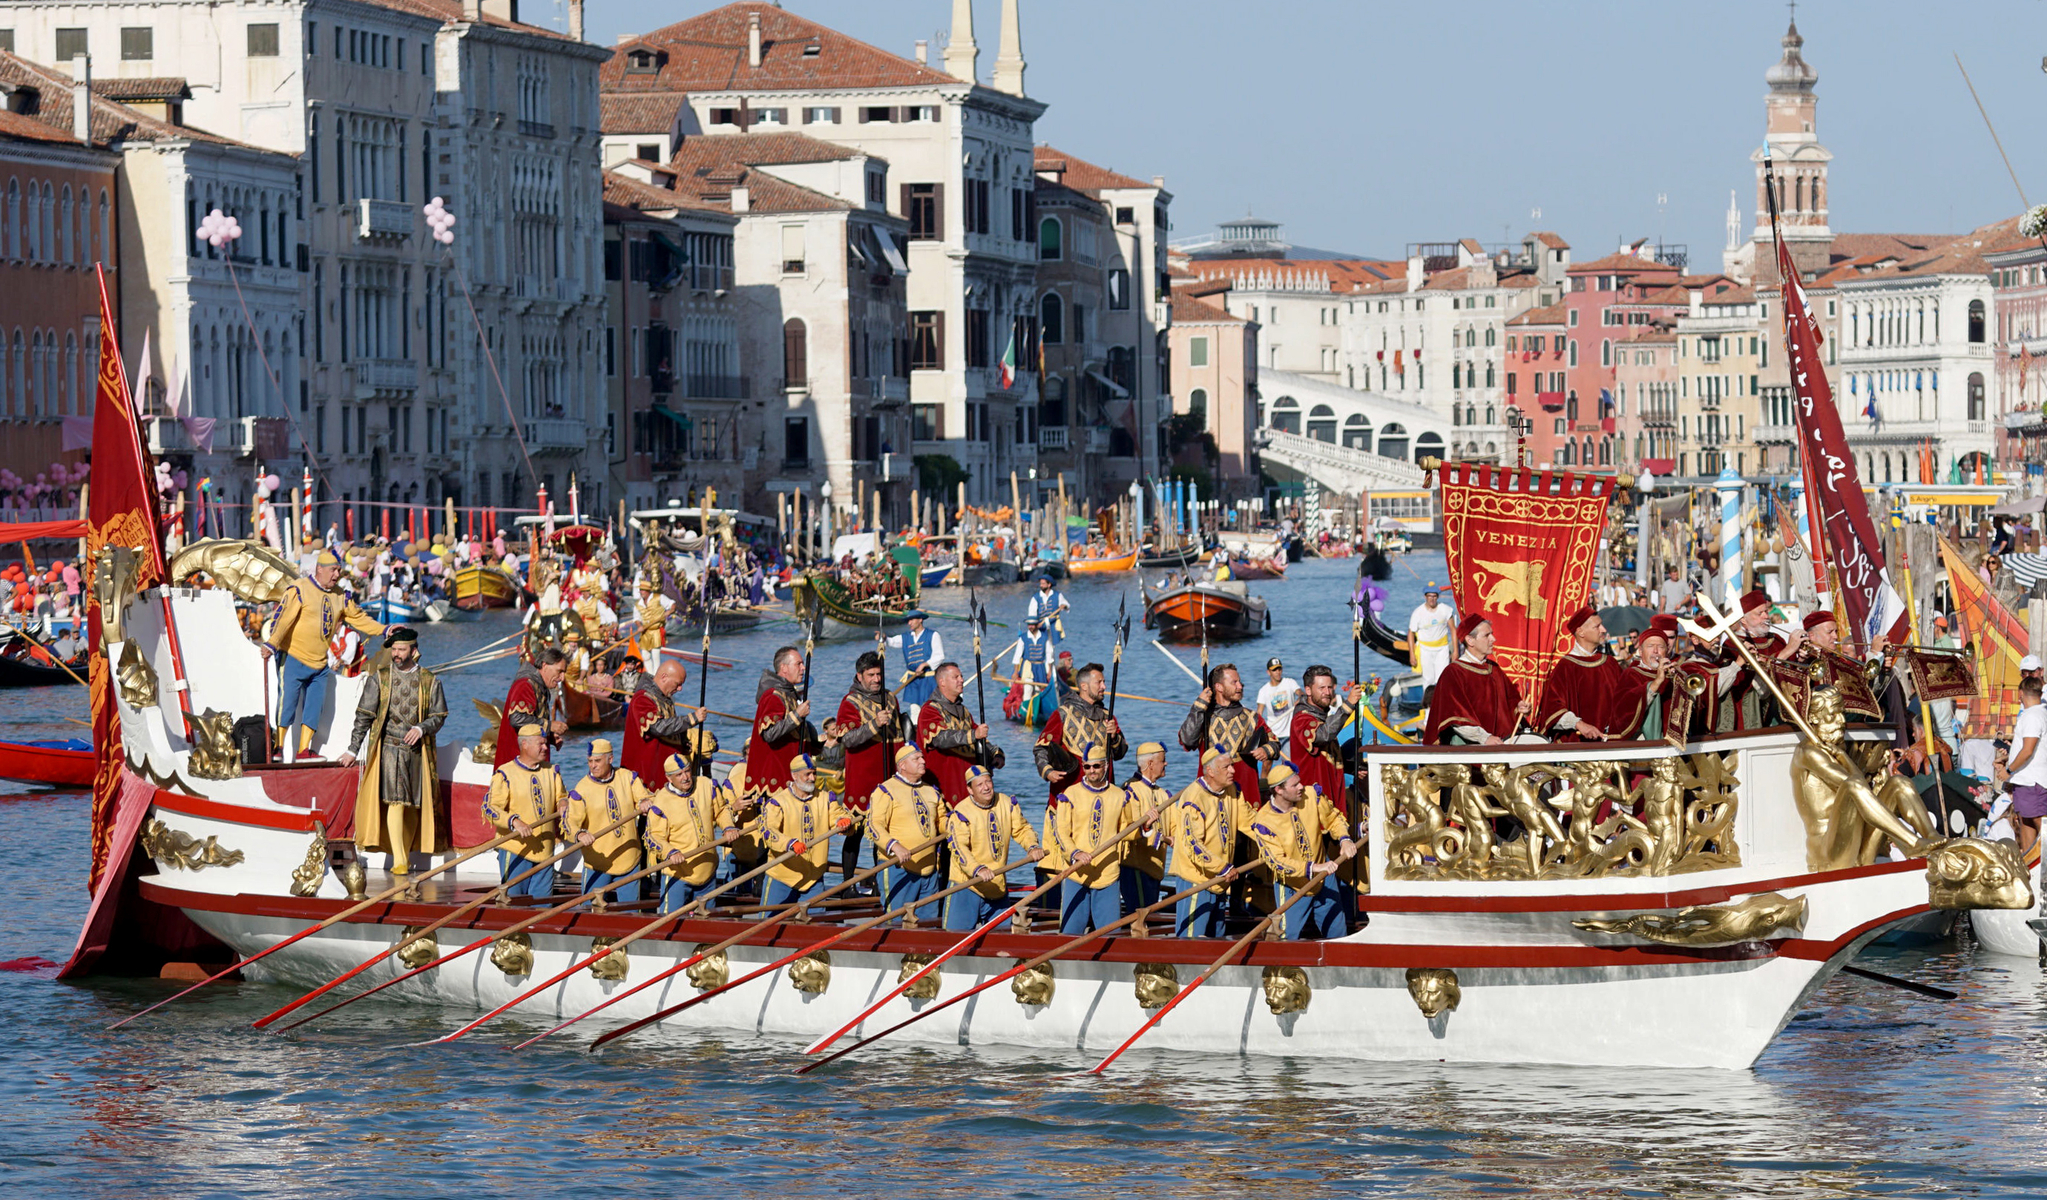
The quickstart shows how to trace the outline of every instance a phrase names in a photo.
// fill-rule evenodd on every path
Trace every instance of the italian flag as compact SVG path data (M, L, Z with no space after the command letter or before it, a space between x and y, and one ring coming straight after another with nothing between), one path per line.
M1000 361L999 386L1006 390L1013 386L1016 376L1016 353L1015 332L1013 328L1011 336Z

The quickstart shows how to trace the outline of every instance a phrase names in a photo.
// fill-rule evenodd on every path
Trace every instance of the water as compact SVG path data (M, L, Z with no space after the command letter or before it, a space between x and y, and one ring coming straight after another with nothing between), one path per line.
M449 1046L407 1046L453 1027L456 1013L371 1002L281 1037L247 1027L286 995L263 985L220 985L115 1034L104 1027L169 989L150 979L57 984L49 971L0 972L0 1137L12 1186L77 1196L417 1196L530 1194L1045 1195L2037 1196L2046 1193L2047 980L2034 962L1980 954L1967 942L1866 958L1867 966L1961 991L1945 1005L1847 977L1830 982L1750 1072L1461 1067L1199 1057L1132 1051L1104 1078L1072 1078L1082 1057L1000 1049L873 1049L808 1078L793 1077L799 1048L787 1041L671 1032L593 1060L569 1037L510 1058L503 1048L538 1026L520 1021ZM85 796L0 784L0 846L7 847L0 959L67 957L84 911ZM1273 603L1273 633L1228 653L1258 679L1265 657L1279 653L1294 676L1314 658L1350 675L1342 606L1354 575L1348 561L1299 563L1287 581L1252 585ZM10 693L0 712L0 738L69 736L86 712L82 688ZM1127 577L1068 583L1076 658L1108 658L1110 621ZM748 712L759 667L784 634L766 628L714 644L741 666L710 678L711 706ZM1184 701L1194 688L1137 630L1123 668L1126 691ZM502 663L448 677L455 736L478 733L470 696L500 697L510 669ZM430 662L509 632L506 614L473 625L428 627L421 638ZM1387 583L1389 624L1399 623L1442 558L1416 554ZM1126 701L1118 707L1133 740L1171 741L1183 709ZM819 647L820 694L837 694L864 642ZM996 720L1019 795L1041 795L1027 769L1030 735ZM995 618L1019 623L1023 591L984 592ZM972 659L963 623L939 622L953 656ZM965 611L963 592L933 595L934 610ZM1543 1012L1530 1020L1600 1020L1600 1013ZM1174 781L1190 777L1189 756L1175 752ZM1366 674L1399 669L1366 653Z

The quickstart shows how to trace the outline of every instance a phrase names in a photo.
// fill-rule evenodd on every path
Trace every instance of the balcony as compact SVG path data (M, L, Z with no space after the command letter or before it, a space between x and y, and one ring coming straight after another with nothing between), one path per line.
M2002 420L2004 430L2014 433L2024 432L2035 432L2047 427L2047 410L2034 410L2005 413Z
M1091 427L1086 430L1085 451L1090 454L1107 454L1111 444L1110 430L1098 427Z
M1795 425L1763 424L1754 427L1754 440L1758 445L1795 444L1797 440L1797 430Z
M691 399L747 399L750 394L750 381L746 376L691 373L684 378L684 395Z
M412 206L402 202L364 198L358 201L357 237L360 241L375 238L401 239L410 236L414 228L414 216Z
M1064 451L1069 449L1069 428L1065 426L1039 426L1037 443L1040 451Z
M852 397L872 400L871 408L886 409L900 406L908 401L908 382L900 377L882 376L878 377L855 377L850 380L849 392Z
M687 273L692 291L730 291L734 285L734 268L730 266L698 265L688 268Z
M418 365L412 360L378 359L364 359L356 362L357 396L365 399L365 393L376 395L402 395L416 392L418 388Z
M589 428L583 421L560 418L543 418L524 421L522 428L524 440L530 450L537 453L554 452L581 453L588 445Z

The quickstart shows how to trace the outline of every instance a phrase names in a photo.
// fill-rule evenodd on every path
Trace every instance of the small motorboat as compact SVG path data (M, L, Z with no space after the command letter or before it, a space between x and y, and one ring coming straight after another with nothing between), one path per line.
M402 600L392 600L387 597L369 600L361 605L362 609L373 618L383 624L416 624L427 619L427 605L418 605Z
M1278 556L1264 559L1233 560L1230 565L1230 572L1235 580L1260 580L1285 579L1286 561Z
M956 564L949 562L934 564L926 564L919 569L920 588L931 588L945 585L955 572Z
M1270 615L1264 599L1250 596L1242 583L1202 581L1169 586L1148 592L1144 620L1145 627L1156 630L1161 641L1184 643L1243 640L1260 636L1270 627Z
M1113 573L1134 569L1137 564L1138 553L1134 548L1122 554L1095 558L1075 558L1068 561L1067 566L1071 574Z
M92 783L96 768L96 757L90 744L77 738L23 743L0 742L0 778L25 782L36 782L68 787L88 787Z
M1015 563L1001 560L990 560L979 562L970 562L958 568L960 585L971 587L981 587L1007 585L1019 582L1019 569Z

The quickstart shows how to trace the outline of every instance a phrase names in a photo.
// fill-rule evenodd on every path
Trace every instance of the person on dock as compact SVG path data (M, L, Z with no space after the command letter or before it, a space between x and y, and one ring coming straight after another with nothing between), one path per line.
M504 704L497 747L497 765L501 766L519 752L516 731L529 724L543 726L542 762L551 761L552 750L559 747L568 726L562 716L561 688L567 671L566 657L560 649L550 646L540 650L531 662L521 667L508 688Z
M1440 603L1440 589L1432 580L1424 594L1424 602L1413 610L1407 624L1407 633L1413 664L1420 672L1424 691L1423 704L1429 703L1429 694L1452 659L1452 643L1456 618L1453 609Z
M977 764L966 769L967 799L947 813L946 828L950 852L949 885L974 881L974 886L953 894L944 902L944 929L967 933L994 918L1007 898L1007 882L1001 871L1011 858L1012 845L1022 845L1033 862L1042 861L1046 855L1033 828L1012 796L998 793L992 773Z
M1586 604L1567 617L1564 628L1574 638L1571 647L1555 661L1545 682L1534 725L1553 741L1592 742L1613 740L1639 725L1648 690L1638 675L1628 671L1606 652L1606 630L1597 609ZM1658 689L1663 685L1664 674L1660 672L1645 682Z
M1344 817L1327 796L1304 788L1301 777L1285 762L1275 763L1265 775L1271 798L1254 815L1249 828L1263 862L1274 876L1276 905L1286 904L1298 891L1313 890L1313 896L1286 912L1285 935L1291 940L1343 937L1349 932L1343 888L1331 878L1343 864L1355 858L1357 849ZM1336 855L1325 858L1327 841L1337 841Z
M866 815L868 834L879 862L893 862L882 870L885 909L891 910L926 899L939 891L938 846L932 842L946 831L942 823L945 809L936 789L926 781L924 755L912 744L896 748L894 773L870 793ZM920 904L910 915L913 923L939 918L943 914Z
M822 765L843 769L848 806L856 815L856 823L867 810L867 798L893 773L897 749L905 744L902 718L895 695L885 687L883 658L870 650L856 659L854 684L845 695L827 731L838 730L837 744L821 750L816 757ZM849 837L842 846L842 867L846 875L854 874L860 841Z
M1268 681L1261 686L1256 698L1256 711L1275 739L1284 740L1289 734L1292 722L1292 710L1300 689L1300 684L1285 675L1283 663L1279 657L1272 657L1267 662Z
M1099 743L1089 743L1081 752L1082 776L1047 811L1045 841L1056 847L1062 867L1077 867L1062 885L1061 932L1070 936L1104 928L1122 917L1121 870L1129 841L1115 837L1130 822L1141 819L1148 827L1158 820L1157 810L1141 806L1126 790L1110 781L1108 748Z
M1048 804L1058 804L1058 798L1081 779L1083 771L1082 749L1091 744L1102 746L1110 762L1121 760L1128 753L1128 743L1116 718L1110 715L1103 701L1107 688L1101 663L1088 663L1075 672L1075 686L1048 720L1034 748L1034 763L1039 774L1049 785ZM1113 780L1113 766L1108 775Z
M718 849L737 840L740 832L729 825L720 789L708 775L698 775L688 754L674 754L665 761L666 786L654 795L646 813L645 843L652 857L667 865L661 873L660 913L672 912L710 890L719 868Z
M926 629L927 614L919 609L913 609L904 615L908 626L905 633L889 636L887 646L902 650L904 673L899 694L901 703L909 708L909 725L914 728L921 715L920 707L929 702L935 688L934 674L945 653L942 637L937 632Z
M1121 873L1122 903L1126 914L1156 902L1161 897L1170 840L1170 822L1162 816L1156 825L1130 840ZM1138 805L1166 814L1171 807L1172 795L1161 783L1167 767L1166 749L1160 742L1141 743L1136 750L1136 772L1124 787Z
M1464 744L1497 745L1515 737L1530 707L1509 675L1490 659L1496 641L1491 623L1483 614L1471 613L1460 622L1458 632L1463 651L1439 680L1423 738L1424 744Z
M347 747L338 760L343 767L357 764L354 748L363 748L355 814L357 850L387 849L392 855L391 874L408 875L412 852L434 853L438 839L434 817L437 794L435 740L447 717L446 699L438 679L420 666L416 631L403 625L391 627L385 635L385 653L365 680Z
M831 839L835 833L853 839L854 818L842 803L842 797L820 788L816 762L807 754L791 759L789 784L760 799L759 836L767 851L776 856L795 850L798 856L768 867L764 901L768 906L778 907L811 899L824 889Z
M1263 765L1279 757L1279 742L1257 716L1242 705L1244 686L1236 665L1227 662L1211 668L1204 686L1178 730L1178 742L1188 751L1222 750L1233 759L1239 793L1254 804L1259 796L1259 773Z
M1287 756L1306 783L1337 802L1348 814L1351 807L1346 792L1340 742L1344 727L1353 720L1356 706L1362 700L1363 688L1354 682L1348 697L1339 697L1335 673L1328 665L1311 665L1303 675L1302 697L1292 717L1287 744Z
M652 801L652 793L635 772L615 765L614 746L608 739L598 738L589 743L587 773L570 794L563 832L582 846L583 875L581 889L584 894L601 893L607 903L632 904L641 898L643 879L614 887L617 880L638 870L642 860L642 834L639 819L618 823L637 812L643 813Z
M1171 810L1169 826L1171 891L1178 892L1208 885L1230 868L1237 836L1246 825L1242 798L1236 786L1233 756L1215 748L1201 754L1198 777L1180 792ZM1227 898L1218 885L1179 900L1176 907L1175 933L1182 937L1219 937L1223 932Z
M963 699L965 680L961 668L954 662L940 662L933 675L934 690L931 699L921 707L914 732L915 742L924 753L927 775L948 807L955 807L968 796L968 773L976 764L995 770L1006 764L1003 751L988 742L988 727L975 720Z
M679 709L673 699L687 678L686 667L679 661L665 659L651 675L642 675L625 711L622 766L643 780L659 779L668 756L688 749L691 731L702 727L705 711Z
M1063 614L1071 608L1068 600L1055 586L1050 574L1041 574L1038 578L1036 591L1027 602L1026 619L1039 621L1049 628L1053 641L1063 641L1065 635L1063 627Z
M263 652L266 659L282 654L285 658L280 678L278 728L279 744L297 754L309 751L332 677L329 661L330 644L338 628L345 625L368 637L384 634L385 626L367 615L354 601L336 589L342 562L331 551L319 552L312 574L295 579L287 586ZM296 728L298 743L294 749L289 742Z
M746 752L747 786L758 795L778 790L788 782L788 764L796 755L814 752L820 746L815 728L809 723L810 704L800 689L807 689L806 664L802 651L793 646L783 646L774 653L772 670L764 671L757 687L756 711Z
M502 883L535 865L554 857L555 838L551 832L541 832L540 826L561 816L566 790L557 771L545 758L546 730L535 722L517 729L514 757L496 768L482 805L483 817L499 834L518 834L518 838L498 850ZM506 889L507 897L547 898L553 894L556 870L551 864Z

